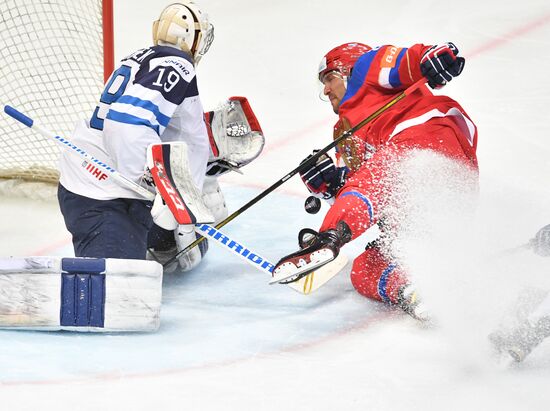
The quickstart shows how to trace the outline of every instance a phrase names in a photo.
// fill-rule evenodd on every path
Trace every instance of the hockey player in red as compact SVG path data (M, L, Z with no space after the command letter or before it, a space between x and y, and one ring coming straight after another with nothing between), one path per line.
M299 234L300 250L282 259L276 266L274 273L293 264L298 272L305 273L307 266L322 264L319 251L329 249L332 254L325 262L335 257L343 245L359 236L379 221L389 200L392 185L386 182L396 162L413 149L432 150L463 163L477 171L476 145L477 133L475 125L457 102L446 96L435 96L426 86L422 86L359 130L338 147L338 154L345 162L345 167L337 167L329 156L323 155L300 175L311 193L333 202L318 232L306 229ZM330 50L321 61L318 74L323 88L322 93L330 102L339 119L334 128L335 138L360 122L411 85L424 78L431 88L440 88L463 71L464 61L453 42L433 47L419 44L404 48L387 45L375 48L359 43L347 43ZM397 264L389 260L374 242L354 260L351 275L353 286L364 296L391 304L396 304L415 317L422 317L406 275Z

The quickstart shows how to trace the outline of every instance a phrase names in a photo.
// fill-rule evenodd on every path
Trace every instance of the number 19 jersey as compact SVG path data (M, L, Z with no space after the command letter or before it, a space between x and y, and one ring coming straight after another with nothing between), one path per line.
M202 190L209 151L208 135L203 118L203 108L200 100L194 66L190 55L173 47L155 46L139 50L122 60L107 82L98 104L89 120L81 120L76 126L71 138L73 144L102 163L106 164L136 183L141 183L146 163L146 149L150 144L163 142L182 141L188 145L189 161L194 184ZM100 200L119 198L141 198L138 194L119 185L109 177L109 173L92 161L86 161L67 150L62 155L60 161L60 182L67 190L83 196Z

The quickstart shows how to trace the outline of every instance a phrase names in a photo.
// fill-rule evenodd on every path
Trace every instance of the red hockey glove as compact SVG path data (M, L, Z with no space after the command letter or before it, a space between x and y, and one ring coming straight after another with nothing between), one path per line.
M454 77L460 75L464 67L465 59L458 56L459 50L453 43L449 42L442 45L435 45L429 48L422 56L420 66L423 76L427 78L429 86L434 89L440 88L447 84Z
M312 164L300 173L302 180L310 192L317 197L327 200L333 198L341 187L344 185L348 169L345 167L336 168L332 160L328 155L324 154L318 158L316 162ZM311 154L302 161L303 163L313 156ZM315 153L319 150L314 150L314 155Z

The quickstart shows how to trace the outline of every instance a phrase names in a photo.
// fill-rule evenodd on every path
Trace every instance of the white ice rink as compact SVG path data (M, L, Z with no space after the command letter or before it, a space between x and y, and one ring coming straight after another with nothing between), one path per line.
M541 411L550 409L550 341L546 341L520 366L505 367L492 356L486 338L507 305L528 286L550 287L550 260L536 257L527 251L508 251L526 242L542 226L550 223L550 5L547 0L501 1L446 0L328 1L298 0L206 0L201 3L215 25L216 40L197 70L204 107L211 108L230 95L247 95L261 123L267 139L265 152L241 174L223 177L223 186L231 213L294 168L312 150L330 143L335 115L317 96L316 68L323 53L343 42L358 41L373 45L455 42L467 59L464 73L442 91L459 101L479 127L479 156L481 179L481 201L473 229L458 238L449 237L414 254L425 268L419 282L426 286L425 296L439 322L435 327L424 327L409 317L357 295L348 279L349 269L315 293L305 297L281 285L268 286L268 278L211 244L207 260L196 270L183 276L165 276L161 327L158 333L97 335L0 331L0 410L396 410L518 410ZM306 225L316 229L323 215L309 216L302 210L306 191L296 177L226 226L224 230L273 261L296 248L297 231ZM40 203L5 197L0 199L0 239L3 256L70 255L72 246L55 203ZM168 1L115 0L116 53L119 58L149 44L151 24ZM343 250L351 259L364 248L364 237Z

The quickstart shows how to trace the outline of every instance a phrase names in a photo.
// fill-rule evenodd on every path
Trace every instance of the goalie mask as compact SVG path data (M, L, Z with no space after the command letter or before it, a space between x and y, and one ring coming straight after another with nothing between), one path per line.
M190 1L184 1L180 3L175 3L168 6L163 10L158 20L153 23L153 40L155 45L170 45L190 53L193 57L195 64L197 64L201 58L208 50L214 39L214 29L212 24L208 20L208 16L200 10L194 2Z

